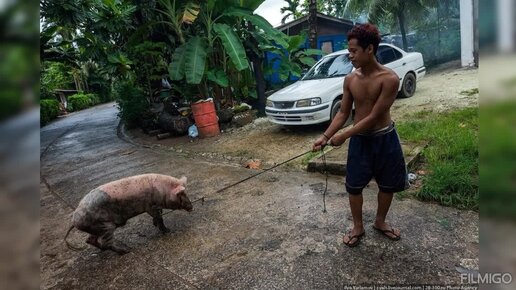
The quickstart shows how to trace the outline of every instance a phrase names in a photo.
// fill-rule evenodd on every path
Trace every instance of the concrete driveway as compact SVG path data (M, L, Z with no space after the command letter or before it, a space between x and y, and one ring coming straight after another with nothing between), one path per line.
M212 163L199 157L184 156L174 151L139 146L117 137L117 110L113 103L72 114L41 129L41 288L127 289L337 289L349 284L460 284L460 274L456 269L478 270L478 214L407 199L394 201L388 220L402 231L402 239L397 242L391 241L373 231L371 227L375 215L377 186L373 184L364 192L364 219L367 234L357 248L349 248L342 244L342 236L351 226L351 217L342 177L329 176L326 200L327 212L322 212L325 176L317 173L275 171L266 173L215 196L212 192L257 172L230 164ZM132 248L132 252L123 256L89 247L77 252L69 250L62 241L70 222L71 209L65 203L76 206L83 195L100 184L126 176L151 172L188 177L188 193L191 200L209 194L205 204L197 203L193 212L175 212L164 216L165 223L173 232L162 236L153 225L150 216L142 215L130 220L124 228L118 230L116 237ZM75 245L84 246L86 235L74 230L68 239Z

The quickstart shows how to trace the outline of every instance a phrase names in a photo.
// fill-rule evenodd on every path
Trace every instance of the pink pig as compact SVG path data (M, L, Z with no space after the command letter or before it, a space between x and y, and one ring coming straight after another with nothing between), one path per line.
M168 228L164 225L162 217L162 209L183 209L190 212L193 207L185 192L186 176L179 179L170 176L158 174L144 174L125 178L102 185L88 193L80 202L73 214L72 221L73 225L67 232L65 239L73 227L90 234L86 242L102 250L111 250L123 255L129 251L125 245L113 242L113 235L116 228L125 225L127 220L142 213L146 212L153 217L153 224L158 227L161 232L169 232Z

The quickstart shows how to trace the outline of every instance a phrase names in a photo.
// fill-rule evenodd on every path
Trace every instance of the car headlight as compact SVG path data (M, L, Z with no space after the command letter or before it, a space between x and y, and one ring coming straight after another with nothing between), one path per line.
M274 107L273 102L269 100L267 100L266 103L266 107Z
M315 106L321 104L321 98L313 98L309 99L305 99L297 101L296 107L302 107Z

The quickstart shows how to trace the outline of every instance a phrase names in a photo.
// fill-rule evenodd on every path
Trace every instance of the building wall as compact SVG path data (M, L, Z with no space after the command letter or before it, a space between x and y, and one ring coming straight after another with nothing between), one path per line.
M473 0L460 0L460 24L461 46L461 62L462 66L475 66L474 48L475 50L474 39L474 17Z

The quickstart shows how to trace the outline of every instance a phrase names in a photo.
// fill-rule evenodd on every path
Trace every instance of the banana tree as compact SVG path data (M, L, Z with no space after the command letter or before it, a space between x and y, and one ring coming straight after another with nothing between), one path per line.
M306 40L306 35L302 35L286 36L288 45L284 47L273 46L269 45L261 45L261 48L274 53L274 57L271 59L271 63L278 61L280 64L278 72L280 79L284 82L288 80L293 76L298 78L300 77L304 68L308 68L314 65L316 61L315 62L314 56L318 56L324 53L318 49L306 49L303 47ZM267 75L272 73L270 66L267 70Z
M169 69L169 75L172 80L178 80L186 79L186 83L199 85L201 95L206 97L209 88L213 89L216 102L220 101L222 88L231 87L230 77L233 69L238 73L250 69L250 62L244 45L245 39L245 28L242 24L246 22L250 23L262 31L268 32L271 38L276 39L280 44L286 45L285 41L275 29L264 19L258 15L254 15L251 9L256 9L264 0L250 1L209 0L199 6L199 13L190 19L192 24L197 26L196 35L191 37L178 47L173 54ZM227 88L226 93L231 94L232 90Z
M162 21L158 21L152 24L166 24L171 28L178 38L179 42L181 45L185 43L185 39L183 27L183 24L192 24L197 17L200 10L200 6L193 1L164 0L159 0L159 2L163 8L161 9L156 8L156 12L157 10L166 19Z

